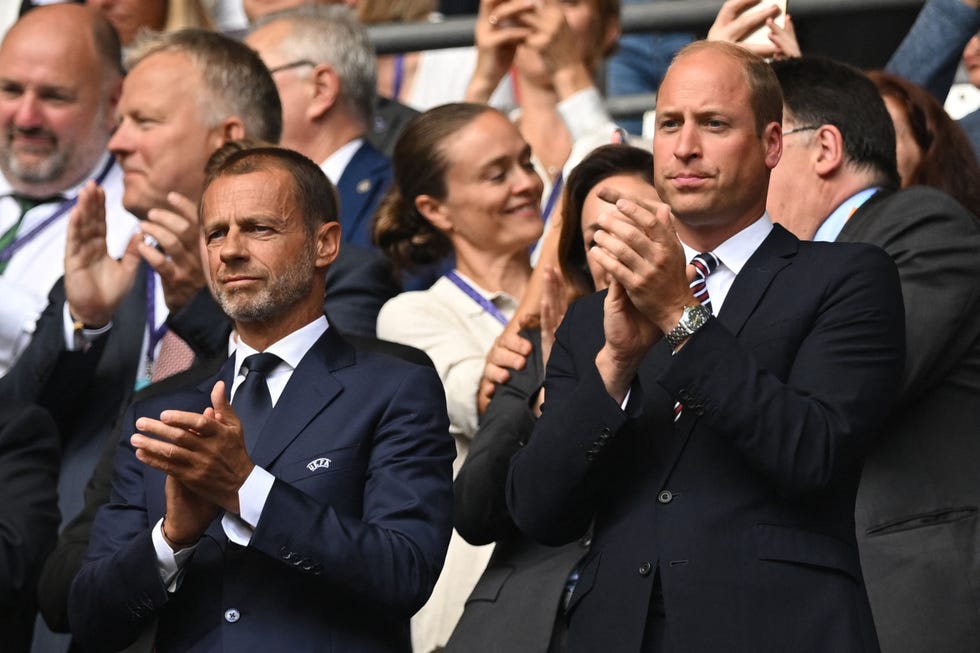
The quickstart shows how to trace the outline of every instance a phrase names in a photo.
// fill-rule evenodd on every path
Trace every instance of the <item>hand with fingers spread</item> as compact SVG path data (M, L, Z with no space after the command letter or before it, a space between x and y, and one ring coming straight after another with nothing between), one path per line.
M163 411L159 420L143 417L136 421L136 426L141 432L131 436L131 444L135 447L137 459L173 478L200 498L233 514L239 514L238 491L255 467L245 448L241 423L225 397L224 382L218 381L211 392L212 407L200 414L186 411Z
M477 63L465 95L465 100L471 102L486 103L511 67L517 47L529 36L530 30L521 20L522 16L534 8L533 0L481 0L475 26L474 39L478 54Z
M761 0L727 0L720 9L714 22L708 32L707 41L727 41L741 45L764 57L773 57L778 47L774 44L746 44L741 41L753 32L767 24L772 19L779 15L780 10L776 5L758 6Z
M65 271L64 279L65 291L70 313L76 318L87 325L100 326L107 324L123 299L132 287L139 266L138 235L134 235L121 260L112 259L107 250L106 232L105 193L90 180L79 194L77 202L70 212L67 229L64 267Z
M565 98L578 91L593 85L593 79L586 63L583 58L581 45L566 19L558 0L543 0L533 10L522 15L521 20L531 31L523 45L541 59L548 77L547 83L554 86L560 98Z
M139 253L159 275L166 303L171 313L177 312L205 286L206 282L201 252L201 237L197 214L197 206L190 200L176 192L170 192L167 197L169 208L153 208L148 211L147 218L142 224L143 231L158 243L159 249L144 242L139 243Z

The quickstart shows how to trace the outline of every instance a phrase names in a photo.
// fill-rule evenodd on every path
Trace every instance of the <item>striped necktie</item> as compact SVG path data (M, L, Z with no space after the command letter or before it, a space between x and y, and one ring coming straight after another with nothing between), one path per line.
M695 274L694 278L690 285L691 290L695 298L707 309L712 310L711 302L706 283L707 277L716 269L720 262L718 258L710 252L704 252L693 257L690 264L694 268ZM679 401L675 401L674 408L674 423L678 420L682 414L683 406Z
M21 194L14 193L10 195L17 203L20 213L17 221L0 236L0 251L2 251L13 243L22 224L27 212L36 207L43 204L63 200L60 195L38 198L29 197ZM0 274L3 274L10 259L0 261Z

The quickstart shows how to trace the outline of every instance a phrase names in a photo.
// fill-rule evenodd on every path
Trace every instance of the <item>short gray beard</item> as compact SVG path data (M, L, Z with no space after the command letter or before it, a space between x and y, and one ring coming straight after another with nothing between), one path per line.
M65 174L68 168L69 158L66 152L59 148L43 159L35 163L29 164L23 162L13 152L8 139L7 147L0 150L0 168L8 181L19 182L25 185L50 183L58 179Z
M308 297L313 287L315 271L314 266L314 249L308 248L300 259L293 264L288 269L257 296L249 299L235 297L240 293L220 289L216 287L215 294L220 307L231 319L237 322L249 323L273 321L284 314L287 310Z

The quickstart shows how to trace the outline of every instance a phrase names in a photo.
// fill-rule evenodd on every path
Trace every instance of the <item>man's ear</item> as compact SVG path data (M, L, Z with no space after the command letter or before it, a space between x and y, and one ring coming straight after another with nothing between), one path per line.
M771 122L765 126L763 134L764 158L767 168L771 170L778 164L782 154L782 130L781 125L777 122Z
M341 91L341 81L339 75L333 67L327 64L318 64L313 70L310 79L312 97L307 110L307 118L312 121L320 119L337 104Z
M228 142L245 138L246 134L246 130L243 121L237 116L227 116L217 127L215 127L211 132L212 143L214 151Z
M417 211L438 230L444 232L451 232L453 228L453 224L445 203L429 195L420 195L415 198L414 204Z
M316 231L315 240L316 249L315 266L319 268L329 266L337 257L340 251L341 231L341 226L339 222L335 221L330 221L319 226Z
M824 124L817 129L813 139L818 148L813 169L822 177L829 176L846 164L846 155L843 142L843 137L837 126Z

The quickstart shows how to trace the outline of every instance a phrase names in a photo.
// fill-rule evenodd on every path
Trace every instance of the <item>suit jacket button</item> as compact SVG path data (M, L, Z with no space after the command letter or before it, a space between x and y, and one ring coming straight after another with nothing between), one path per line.
M662 504L666 504L670 503L673 499L673 495L671 491L667 490L664 490L658 494L657 500Z
M652 565L648 562L644 562L639 566L638 571L639 575L644 576L644 577L649 575L652 569Z
M237 609L232 608L225 611L224 616L225 620L229 623L233 623L238 622L241 616L240 613Z

